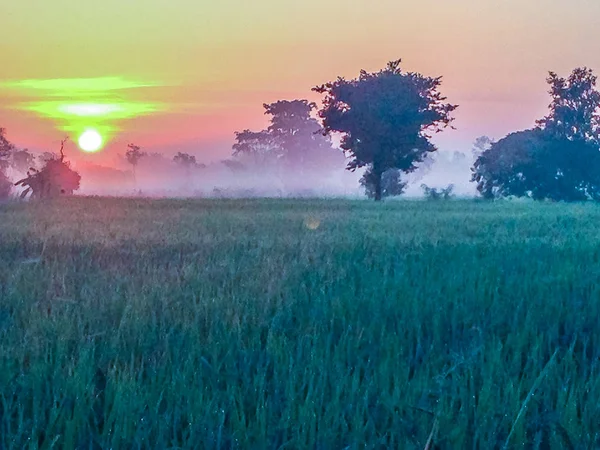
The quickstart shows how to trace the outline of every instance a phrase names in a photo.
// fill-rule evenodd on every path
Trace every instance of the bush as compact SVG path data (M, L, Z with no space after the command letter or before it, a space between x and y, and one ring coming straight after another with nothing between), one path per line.
M430 187L425 184L422 184L421 187L423 189L425 197L429 200L448 200L454 197L453 191L454 189L454 185L450 184L445 188L436 188Z

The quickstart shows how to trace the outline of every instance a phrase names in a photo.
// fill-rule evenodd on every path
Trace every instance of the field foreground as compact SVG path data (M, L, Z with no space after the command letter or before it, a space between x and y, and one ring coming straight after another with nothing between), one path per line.
M72 198L52 203L0 204L0 449L137 449L141 448L202 449L425 449L430 435L439 449L492 449L496 448L583 449L600 447L600 231L600 208L592 205L456 202L388 202L378 205L360 201L258 200L205 200L193 201Z

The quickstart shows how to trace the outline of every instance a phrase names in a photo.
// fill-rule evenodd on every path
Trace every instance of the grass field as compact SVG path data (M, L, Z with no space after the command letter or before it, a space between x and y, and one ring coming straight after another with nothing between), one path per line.
M76 198L45 204L10 204L0 206L0 449L144 449L425 449L430 435L439 449L592 449L600 446L600 206L477 202L389 202L282 200L203 200L195 201Z

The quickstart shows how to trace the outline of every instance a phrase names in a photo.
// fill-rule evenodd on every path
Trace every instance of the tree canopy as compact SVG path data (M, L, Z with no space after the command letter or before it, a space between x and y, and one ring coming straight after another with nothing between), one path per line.
M547 80L552 98L549 114L538 121L536 128L513 133L494 143L478 157L474 164L472 180L476 182L478 190L484 198L496 198L508 196L529 197L537 200L572 201L589 200L600 200L600 155L599 124L600 94L596 89L596 78L590 69L574 69L567 79L559 77L551 71Z
M390 169L398 169L405 173L413 172L426 155L437 150L431 141L431 134L439 132L452 124L451 113L458 107L446 102L446 98L438 90L441 84L441 77L432 78L411 72L403 72L400 67L401 60L391 61L383 70L373 73L362 70L358 78L350 80L340 78L312 89L324 96L323 107L319 112L326 133L342 133L341 147L350 158L348 169L352 171L367 165L374 187L376 201L382 198L382 174Z
M197 165L196 157L192 155L186 153L178 152L173 158L173 162L177 165L183 168L188 169Z
M259 132L247 130L235 133L235 143L233 147L233 155L245 163L251 165L292 169L299 173L325 172L343 163L344 157L342 153L334 148L329 138L324 135L322 128L317 119L311 116L312 112L316 109L316 104L303 100L282 100L269 104L264 104L265 114L270 116L270 122L268 128Z

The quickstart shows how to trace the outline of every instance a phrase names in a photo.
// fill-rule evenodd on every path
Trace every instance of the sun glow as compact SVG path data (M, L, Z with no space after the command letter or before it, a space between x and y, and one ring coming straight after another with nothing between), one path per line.
M110 142L128 120L156 114L171 110L170 106L162 102L141 100L133 97L133 90L153 88L165 85L153 82L145 82L117 77L95 78L31 79L4 82L0 80L0 92L6 90L14 94L17 101L9 106L9 108L30 113L53 122L56 128L73 136L79 136L78 142L81 149L87 152L97 152Z
M79 146L83 151L88 152L95 152L101 149L103 142L102 136L94 129L88 129L81 134L78 141Z

